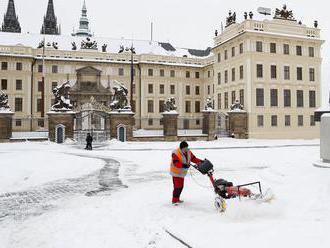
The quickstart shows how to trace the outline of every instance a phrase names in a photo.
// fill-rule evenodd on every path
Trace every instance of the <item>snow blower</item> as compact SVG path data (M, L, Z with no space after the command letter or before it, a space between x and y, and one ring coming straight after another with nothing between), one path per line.
M209 160L205 159L203 162L198 165L193 165L194 168L204 175L207 175L209 178L216 194L215 203L214 202L216 209L220 212L225 212L227 207L225 199L239 198L239 199L243 198L247 198L252 200L269 201L272 197L270 190L266 190L266 194L263 194L260 182L255 182L239 185L234 186L233 183L223 179L214 179L213 174L214 170L213 165ZM259 192L254 194L250 189L246 188L247 186L251 186L257 184Z

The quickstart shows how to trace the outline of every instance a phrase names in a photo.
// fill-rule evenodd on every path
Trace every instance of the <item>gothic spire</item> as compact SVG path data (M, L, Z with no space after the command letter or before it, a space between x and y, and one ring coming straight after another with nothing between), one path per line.
M89 28L89 21L87 15L87 9L85 0L84 0L82 10L82 12L79 23L79 28L76 33L71 34L74 36L92 36L92 34Z
M44 15L44 20L41 31L41 34L45 34L58 35L60 34L58 25L57 24L57 19L55 15L53 0L49 0L48 3L47 12L45 17Z
M2 32L10 32L21 33L21 29L20 24L16 15L14 0L9 0L8 3L7 11L4 17L4 20L2 26Z

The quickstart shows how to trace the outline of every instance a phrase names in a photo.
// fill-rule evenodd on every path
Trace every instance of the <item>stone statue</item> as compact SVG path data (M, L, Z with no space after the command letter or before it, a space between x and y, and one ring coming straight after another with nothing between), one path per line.
M318 28L318 21L316 19L314 22L314 27L317 28Z
M233 103L235 104L230 105L232 106L230 107L231 111L235 111L239 110L240 111L244 109L244 106L241 104L240 104L239 100L237 100Z
M214 110L213 106L213 102L211 98L209 96L206 101L205 110Z
M75 42L70 43L72 44L72 50L75 50L73 51L77 50L77 46Z
M61 112L69 111L73 109L73 107L70 101L69 95L69 91L71 87L69 82L66 82L54 88L53 91L52 91L55 97L55 102L53 106L51 108L52 111Z
M52 45L54 49L58 50L58 43L57 42L53 42Z
M44 40L42 40L41 42L40 40L38 47L37 48L39 49L44 47Z
M226 27L230 26L232 24L236 23L236 12L233 13L233 15L231 11L229 11L229 15L226 19Z
M279 19L295 21L294 17L293 16L293 12L288 10L287 11L287 7L284 3L282 10L281 10L277 8L276 9L274 19Z
M215 30L215 35L217 38L218 34L218 30Z
M175 103L175 98L173 97L169 98L168 98L164 104L164 112L169 112L178 110L177 109L177 107Z
M90 49L97 50L97 42L95 41L91 41L90 37L87 37L85 42L84 39L81 43L81 49Z
M128 104L128 90L122 83L115 81L115 85L116 84L113 88L114 92L114 94L111 101L110 107L112 111L115 110L130 110L131 108Z
M6 94L1 90L0 91L0 111L6 110L10 110L10 108L8 104L8 95Z
M107 52L107 46L109 45L105 44L102 46L102 52Z
M249 13L249 18L252 19L253 19L253 12L251 10Z
M248 17L248 13L246 12L244 12L244 18L246 21Z
M123 45L121 45L119 50L118 53L123 53L125 49Z

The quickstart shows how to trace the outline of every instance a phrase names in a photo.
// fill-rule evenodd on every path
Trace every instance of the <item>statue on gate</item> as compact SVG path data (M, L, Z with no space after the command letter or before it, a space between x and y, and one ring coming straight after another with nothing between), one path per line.
M173 97L171 97L167 99L164 105L164 112L169 112L178 110L177 109L177 107L175 103L175 98Z
M69 91L71 88L69 81L68 81L58 86L53 89L53 93L55 97L55 102L53 106L51 108L52 111L61 112L69 111L73 109L73 107L70 101L69 95Z
M131 110L131 106L128 103L128 89L121 83L117 81L113 82L116 84L113 88L114 92L114 94L111 101L110 107L112 111L117 110Z
M235 103L231 105L230 110L233 111L241 111L245 108L244 107L240 102L241 101L237 100L234 102Z
M209 97L208 97L206 101L205 110L214 110L213 103L212 99Z
M0 91L0 111L2 111L6 110L6 111L10 110L10 108L8 104L8 95L6 94L1 90Z

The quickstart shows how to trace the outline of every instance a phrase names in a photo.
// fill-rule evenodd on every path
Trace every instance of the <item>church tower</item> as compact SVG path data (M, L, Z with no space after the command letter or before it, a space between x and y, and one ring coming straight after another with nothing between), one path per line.
M41 34L59 35L61 33L57 24L57 19L55 15L54 8L53 0L49 0L47 10L46 16L44 16L44 21L41 30Z
M21 29L20 24L16 15L14 0L9 0L6 14L4 16L4 20L3 22L1 31L4 32L8 32L21 33Z
M84 0L81 17L80 16L79 28L76 32L71 35L76 36L92 36L91 30L89 28L89 21L87 15L87 9L85 0Z

